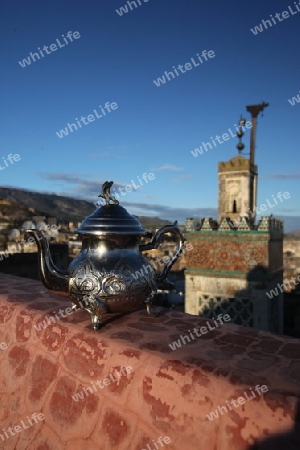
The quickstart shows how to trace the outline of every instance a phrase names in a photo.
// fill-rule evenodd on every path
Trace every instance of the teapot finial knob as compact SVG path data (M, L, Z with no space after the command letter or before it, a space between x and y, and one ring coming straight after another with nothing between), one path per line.
M119 201L115 199L115 197L111 194L110 189L113 184L113 181L107 181L103 183L102 187L102 191L100 195L97 197L100 197L104 199L106 203L106 205L109 205L111 201L115 204L119 204Z

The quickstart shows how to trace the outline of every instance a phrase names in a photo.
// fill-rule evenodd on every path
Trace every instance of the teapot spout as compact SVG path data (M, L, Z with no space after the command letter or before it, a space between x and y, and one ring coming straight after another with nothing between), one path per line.
M33 230L26 230L26 233L32 236L37 244L39 256L38 265L39 263L39 272L41 280L45 287L56 294L68 297L69 289L69 276L67 271L57 268L53 262L51 256L48 242L43 231Z

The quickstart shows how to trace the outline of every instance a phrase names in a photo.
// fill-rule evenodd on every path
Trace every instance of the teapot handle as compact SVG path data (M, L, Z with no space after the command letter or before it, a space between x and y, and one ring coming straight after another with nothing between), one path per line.
M154 249L158 248L161 242L161 236L167 233L171 233L176 236L177 247L172 257L165 266L160 273L156 275L156 281L158 282L163 281L166 277L169 271L175 262L176 262L184 247L184 243L185 239L177 225L179 223L176 221L171 225L167 225L158 230L154 236L151 242L147 244L140 244L139 249L142 253L142 251Z

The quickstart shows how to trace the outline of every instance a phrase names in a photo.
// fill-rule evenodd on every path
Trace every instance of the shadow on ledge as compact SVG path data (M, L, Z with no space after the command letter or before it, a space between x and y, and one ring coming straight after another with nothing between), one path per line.
M294 428L289 432L285 433L281 433L273 436L255 444L249 447L248 450L300 450L300 402L298 402L296 411Z
M267 297L267 293L276 287L276 283L282 281L282 271L280 271L271 278L267 267L257 264L246 275L247 286L234 292L222 295L213 296L203 294L199 299L199 303L203 310L198 316L216 320L218 315L229 315L233 324L282 335L282 328L283 312L281 309L281 299L280 295L274 295L274 298Z

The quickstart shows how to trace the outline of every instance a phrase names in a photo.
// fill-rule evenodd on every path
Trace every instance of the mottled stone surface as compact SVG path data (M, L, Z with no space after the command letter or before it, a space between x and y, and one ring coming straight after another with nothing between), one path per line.
M300 449L300 341L286 338L229 324L221 325L208 321L214 329L199 337L192 331L207 325L208 320L183 313L159 309L159 317L151 318L144 309L126 315L106 316L102 330L92 331L89 314L83 310L62 318L59 313L71 305L68 301L50 293L37 281L0 274L0 450L155 450L159 448L174 450L245 450L282 448L287 450ZM45 418L29 426L28 422L33 413L42 413ZM28 426L11 435L7 428L20 425L21 421ZM170 444L154 444L160 436L170 438ZM267 391L258 395L256 385L267 385ZM206 416L217 410L218 416L211 420ZM174 350L169 346L178 340L178 347ZM239 397L244 399L243 405L236 402Z

